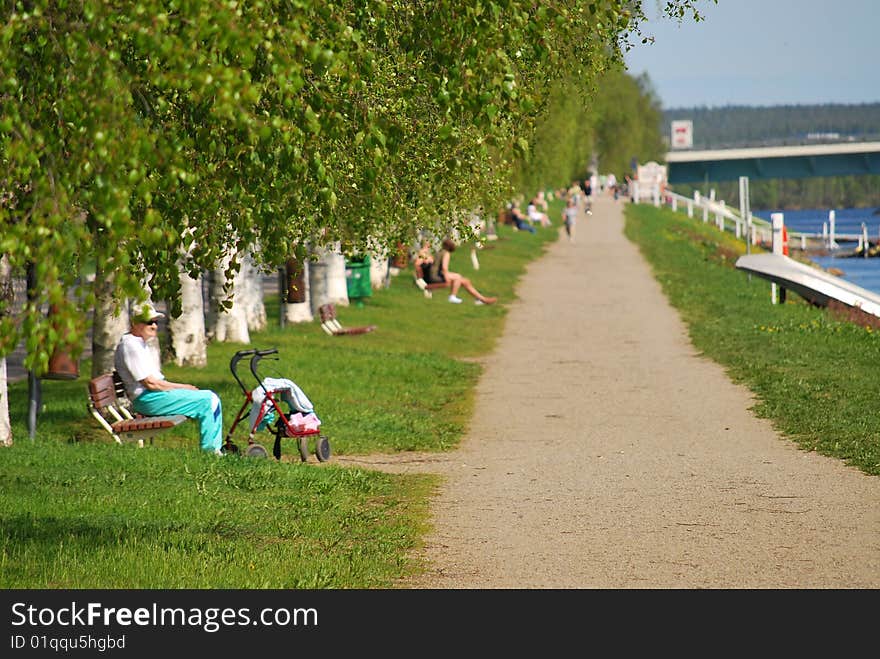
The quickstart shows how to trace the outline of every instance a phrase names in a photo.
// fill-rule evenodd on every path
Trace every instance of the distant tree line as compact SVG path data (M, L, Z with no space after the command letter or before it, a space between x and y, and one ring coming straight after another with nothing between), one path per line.
M661 131L668 143L671 121L685 119L693 121L693 149L708 149L809 144L860 141L880 141L880 103L860 104L788 105L766 107L739 106L676 108L663 111ZM880 206L880 176L874 175L762 180L750 181L750 200L752 208L831 208ZM731 200L738 197L738 182L709 182L717 197ZM674 186L679 193L689 195L696 189L705 192L705 185L693 186Z
M671 121L688 119L693 121L694 149L706 149L807 144L820 142L880 140L880 103L860 104L790 105L766 107L735 106L682 108L663 110L661 133L669 136Z

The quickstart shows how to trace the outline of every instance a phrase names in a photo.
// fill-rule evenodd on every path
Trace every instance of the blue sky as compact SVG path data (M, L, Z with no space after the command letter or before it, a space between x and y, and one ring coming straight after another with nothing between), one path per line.
M856 103L880 103L880 0L718 0L717 5L708 0L697 0L697 7L706 19L698 23L689 17L679 26L675 21L657 18L657 0L644 0L645 12L649 19L641 31L656 38L653 44L638 44L624 57L629 71L634 76L646 71L665 109L700 106L716 107L728 105L768 106L793 104Z

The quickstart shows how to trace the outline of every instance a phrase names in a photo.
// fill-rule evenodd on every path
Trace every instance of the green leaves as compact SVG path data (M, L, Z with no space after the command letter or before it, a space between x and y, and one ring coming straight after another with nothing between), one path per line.
M11 6L0 29L0 237L14 267L23 268L29 261L50 263L37 285L40 301L55 300L85 323L89 286L81 299L65 295L96 261L107 264L121 293L135 291L148 276L156 299L177 294L176 244L189 227L197 227L189 265L210 268L222 248L238 240L260 241L263 259L281 259L291 244L306 240L325 246L342 240L360 250L369 242L397 240L424 225L448 232L459 220L462 208L491 207L507 194L518 171L551 161L540 154L554 139L536 132L565 94L581 95L616 55L621 30L639 23L628 0L537 3L530 0L413 3L408 0L302 0L292 3L169 3L162 1L62 3L36 0ZM37 305L28 314L28 330L49 350L55 340ZM672 2L673 11L692 6L690 0ZM590 148L580 148L581 167Z

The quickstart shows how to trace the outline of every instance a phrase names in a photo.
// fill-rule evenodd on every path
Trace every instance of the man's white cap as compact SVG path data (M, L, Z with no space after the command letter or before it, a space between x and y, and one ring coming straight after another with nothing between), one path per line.
M157 320L166 316L164 314L158 311L155 308L150 302L146 302L133 308L131 314L131 319L135 322L141 322L145 323L153 320Z

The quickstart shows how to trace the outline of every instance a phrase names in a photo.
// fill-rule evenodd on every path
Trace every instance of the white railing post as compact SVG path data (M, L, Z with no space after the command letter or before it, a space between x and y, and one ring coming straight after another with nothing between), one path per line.
M828 218L829 230L828 248L833 249L838 248L838 244L836 242L836 214L835 210L830 210Z
M724 212L726 207L725 203L722 199L718 204L718 206L716 209L716 224L720 231L724 232Z
M689 198L687 202L687 214L689 218L693 218L693 210L694 204L693 200Z
M671 207L673 211L677 211L677 196L673 195L671 197Z
M771 213L771 220L772 231L771 248L773 255L783 255L783 234L784 217L783 213ZM785 303L785 288L778 287L776 283L771 283L771 300L772 304Z
M749 240L750 236L750 223L748 220L750 212L749 185L749 180L747 176L739 176L739 191L740 219L737 223L737 237L739 238L741 234L740 222L745 223L744 229L746 237L746 243L747 253L750 253L750 244Z

